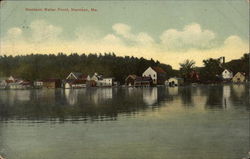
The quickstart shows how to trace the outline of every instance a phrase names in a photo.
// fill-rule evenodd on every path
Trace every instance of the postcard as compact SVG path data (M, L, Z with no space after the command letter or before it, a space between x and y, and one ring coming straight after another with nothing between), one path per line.
M243 0L127 0L63 0L37 0L33 1L25 0L0 0L0 7L0 159L160 159L250 159L249 130L249 24L249 0Z

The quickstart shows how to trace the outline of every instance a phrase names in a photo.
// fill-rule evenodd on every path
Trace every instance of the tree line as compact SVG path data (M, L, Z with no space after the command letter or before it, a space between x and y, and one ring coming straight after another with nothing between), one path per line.
M124 83L125 78L130 74L140 75L150 66L158 66L167 72L167 78L175 76L184 78L185 82L194 82L191 75L194 71L199 73L200 81L216 81L221 73L225 68L229 69L235 73L240 72L244 72L248 77L249 73L249 53L245 53L240 59L232 60L226 63L222 63L219 59L215 59L211 58L203 60L203 67L195 67L195 61L191 60L186 60L180 64L180 70L174 70L170 65L161 63L152 59L139 58L131 56L117 56L113 53L95 54L97 53L85 54L81 54L73 53L69 55L62 53L58 53L57 55L53 54L36 54L13 56L5 56L7 55L0 56L0 77L7 77L11 75L32 81L40 79L55 78L65 79L70 72L81 72L88 75L92 75L96 72L108 77L114 77L118 82Z
M52 78L56 78L65 79L70 72L80 72L88 75L92 75L96 72L101 74L107 77L115 77L116 80L124 83L125 78L130 74L140 75L150 66L160 66L167 72L169 77L177 75L177 71L172 69L173 68L169 65L161 63L152 59L148 60L144 58L140 58L127 56L121 57L122 56L117 56L113 53L95 54L81 54L73 53L69 55L62 53L58 53L57 55L51 54L37 54L14 56L0 56L0 77L7 77L11 75L22 78L28 80L32 80Z

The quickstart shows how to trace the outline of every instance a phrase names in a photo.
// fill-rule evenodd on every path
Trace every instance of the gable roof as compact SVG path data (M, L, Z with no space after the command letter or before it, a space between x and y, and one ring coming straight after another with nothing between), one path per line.
M223 72L226 71L230 72L228 73L234 73L232 71L228 69L224 69Z
M97 80L102 80L103 79L103 75L99 75L98 73L94 73L94 74L91 78L90 76L91 80L94 80L95 77Z
M126 79L124 80L127 80L130 76L134 81L136 79L137 75L133 74L132 75L128 75Z
M82 74L84 73L76 72L71 72L66 79L68 79L71 74L77 79L82 79L87 78L88 75Z
M238 72L233 76L236 76L238 74L244 76L245 76L247 75L243 72Z
M161 67L157 66L158 67L152 67L152 69L158 73L166 73Z

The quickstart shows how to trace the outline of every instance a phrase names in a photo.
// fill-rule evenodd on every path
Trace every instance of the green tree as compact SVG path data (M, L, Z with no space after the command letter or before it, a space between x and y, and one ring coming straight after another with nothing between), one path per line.
M188 60L186 60L178 65L180 65L180 71L181 77L183 77L186 82L190 82L191 81L190 76L191 72L194 70L195 66L195 61L187 59Z
M217 59L210 58L206 60L203 60L204 67L202 68L200 73L200 77L202 81L209 81L213 82L218 81L221 74L223 70L223 67L222 69L220 61L221 60Z

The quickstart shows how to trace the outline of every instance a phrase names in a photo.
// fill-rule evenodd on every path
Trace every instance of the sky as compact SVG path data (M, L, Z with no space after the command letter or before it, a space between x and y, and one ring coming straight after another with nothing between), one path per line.
M218 58L225 55L226 61L233 59L239 58L245 53L249 52L249 0L180 0L132 1L59 1L13 1L7 0L1 2L0 15L0 55L6 55L45 54L51 53L55 54L62 52L67 54L76 53L105 53L113 52L119 56L126 56L143 57L148 59L152 58L166 64L170 64L173 68L178 69L180 63L187 59L196 61L196 66L202 66L202 60L209 58ZM50 9L54 9L54 11L46 11L45 8Z

